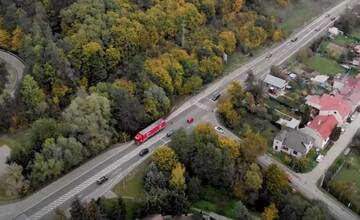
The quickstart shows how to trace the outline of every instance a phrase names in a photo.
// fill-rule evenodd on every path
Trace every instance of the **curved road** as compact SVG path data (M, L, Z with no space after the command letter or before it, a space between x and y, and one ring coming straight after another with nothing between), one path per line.
M9 74L16 74L12 77L14 77L9 84L6 89L8 93L12 96L16 95L15 94L15 92L20 80L22 79L24 73L25 67L25 65L23 61L16 55L7 51L3 50L0 49L0 60L3 60L6 64L11 66L11 72L13 72Z
M197 123L205 121L210 121L214 122L214 111L216 104L208 99L215 90L225 90L228 84L233 81L244 81L246 77L246 71L251 68L257 76L261 77L268 73L271 65L277 65L282 63L293 55L300 49L325 32L334 22L324 15L330 13L332 17L338 15L343 12L350 0L346 0L305 26L304 28L276 47L272 48L262 55L253 59L253 60L230 74L215 82L199 94L195 96L181 106L167 118L169 125L167 128L141 146L137 146L132 142L122 146L118 145L101 155L86 163L77 169L23 200L12 204L0 206L0 219L31 219L35 220L40 219L52 219L55 208L60 208L64 210L68 208L72 199L77 196L84 200L103 195L114 185L123 178L150 155L143 157L137 155L143 148L149 148L151 152L157 147L169 141L165 134L171 129L177 129L181 127L191 128ZM334 200L326 200L325 196L314 192L319 189L314 186L309 187L300 181L293 183L298 190L311 198L311 195L325 202L332 209L337 211L331 212L336 218L349 220L359 218ZM109 181L99 187L95 183L98 178L105 175L109 176ZM270 158L265 156L260 159L260 163L264 165L275 162ZM186 118L190 115L195 118L195 123L190 126L186 124ZM297 175L287 170L294 180ZM290 42L295 36L299 39L295 42ZM266 56L271 53L272 55L271 59L266 59ZM317 28L321 28L319 32L313 31Z

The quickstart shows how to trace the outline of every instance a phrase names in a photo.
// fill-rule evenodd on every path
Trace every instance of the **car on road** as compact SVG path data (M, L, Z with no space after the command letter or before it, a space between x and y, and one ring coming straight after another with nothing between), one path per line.
M326 14L326 17L330 17L330 14Z
M316 28L315 31L318 32L320 31L320 28Z
M188 117L186 121L187 121L188 124L191 124L194 120L194 118L192 117Z
M96 182L99 186L100 185L102 184L108 180L108 177L104 176L100 177Z
M169 130L171 131L167 132L166 136L169 137L170 137L174 134L174 130Z
M323 160L324 156L325 155L319 154L316 159L316 162L319 163Z
M139 153L139 156L142 156L140 157L144 156L149 153L149 149L147 148L142 149Z
M296 37L292 39L291 42L296 42L298 39L298 37Z
M329 20L333 21L337 18L333 17Z
M268 54L266 57L266 60L269 60L272 56L272 54Z
M220 98L221 94L220 92L217 92L213 93L210 99L215 102L216 101Z
M219 126L215 126L214 128L217 132L222 133L224 133L225 132L223 128Z

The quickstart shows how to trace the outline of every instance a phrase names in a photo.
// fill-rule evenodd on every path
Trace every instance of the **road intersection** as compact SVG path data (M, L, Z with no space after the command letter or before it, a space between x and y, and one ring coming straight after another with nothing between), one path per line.
M121 146L117 145L103 154L86 163L82 166L21 201L14 203L0 206L0 219L31 219L35 220L40 219L51 219L53 215L55 208L66 209L70 206L72 200L76 195L82 199L88 199L102 195L144 160L148 157L141 157L137 154L144 148L148 148L152 151L157 147L170 141L165 134L170 130L175 130L183 127L190 128L186 123L187 116L192 116L195 120L193 127L196 123L208 121L215 123L214 111L216 104L209 99L212 93L218 90L222 91L226 89L227 85L234 80L243 82L246 78L246 73L250 68L260 78L269 72L271 65L279 65L296 53L296 52L326 31L333 23L325 14L330 14L333 16L337 16L345 10L350 0L346 0L333 8L307 25L301 30L282 43L268 50L267 52L251 61L230 74L215 82L198 94L182 105L167 118L169 125L167 128L145 143L138 147L132 142ZM304 194L308 197L322 200L326 204L330 207L333 215L340 219L358 219L358 217L344 206L321 191L313 183L306 180L308 177L296 174L282 165L280 165L292 178L294 187ZM98 178L105 175L110 176L110 181L99 188L95 183ZM269 165L269 163L278 163L268 156L266 155L258 159L261 165ZM299 38L296 42L290 42L293 37ZM272 55L270 59L265 58L270 54ZM360 121L358 117L353 124ZM320 28L318 32L313 30Z

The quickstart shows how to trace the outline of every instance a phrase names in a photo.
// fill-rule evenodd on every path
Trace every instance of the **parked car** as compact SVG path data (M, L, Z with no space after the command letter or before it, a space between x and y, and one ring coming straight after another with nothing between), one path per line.
M191 124L194 120L194 118L192 117L188 117L186 121L187 121L188 124Z
M266 56L266 60L269 60L272 56L271 52L270 54Z
M147 148L144 149L139 152L139 156L142 156L140 157L144 156L149 153L149 149Z
M219 126L215 126L214 128L217 132L222 133L224 133L224 129L223 128Z
M167 137L171 137L174 133L174 130L170 130L166 135Z
M96 182L99 186L100 185L102 184L108 180L108 177L104 176L100 177Z
M324 156L325 155L319 154L316 159L316 162L319 163L323 160Z
M329 20L333 21L337 18L333 17Z
M320 28L316 28L315 31L318 32L320 31Z

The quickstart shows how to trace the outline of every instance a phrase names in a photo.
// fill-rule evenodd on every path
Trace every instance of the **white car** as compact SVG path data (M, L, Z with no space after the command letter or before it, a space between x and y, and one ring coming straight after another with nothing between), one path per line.
M325 155L319 154L316 159L316 162L319 163L323 160L324 156Z
M224 129L223 128L219 126L215 126L214 128L217 132L222 133L224 133Z

